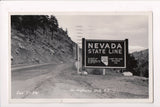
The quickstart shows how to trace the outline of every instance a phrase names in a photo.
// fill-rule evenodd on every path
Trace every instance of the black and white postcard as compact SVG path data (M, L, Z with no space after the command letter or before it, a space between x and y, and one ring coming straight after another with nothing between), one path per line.
M153 90L152 49L152 12L54 12L52 13L10 13L9 16L10 21L9 25L10 45L10 60L9 83L10 93L9 97L11 102L153 102Z

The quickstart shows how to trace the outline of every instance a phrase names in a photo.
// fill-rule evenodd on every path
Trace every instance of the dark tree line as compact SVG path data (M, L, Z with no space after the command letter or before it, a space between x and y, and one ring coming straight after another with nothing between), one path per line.
M129 53L127 61L127 65L126 69L131 72L135 75L137 75L136 70L137 66L138 68L138 63L134 56L130 54Z
M148 62L148 60L147 59L143 60L134 59L136 58L131 54L129 54L127 62L127 66L126 70L132 72L133 74L134 75L144 77L149 77Z
M57 31L58 27L58 22L56 18L54 17L56 16L51 15L50 17L47 15L12 15L11 18L11 26L22 32L25 32L27 29L30 33L34 33L36 29L37 30L40 26L43 30L43 34L44 32L45 34L46 28L49 28L52 33L53 36L53 32L56 31Z

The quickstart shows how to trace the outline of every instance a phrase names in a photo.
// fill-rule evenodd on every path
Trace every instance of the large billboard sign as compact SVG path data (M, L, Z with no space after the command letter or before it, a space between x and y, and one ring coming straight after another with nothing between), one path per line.
M82 42L82 65L86 68L126 68L126 63L128 51L128 39L122 40L98 40L84 39L83 37Z

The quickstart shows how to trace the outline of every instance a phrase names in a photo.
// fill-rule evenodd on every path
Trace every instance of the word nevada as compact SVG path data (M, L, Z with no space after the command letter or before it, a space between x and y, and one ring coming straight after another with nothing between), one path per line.
M117 42L113 43L109 42L104 43L106 42L89 42L91 43L87 43L88 48L87 46L88 50L88 54L107 54L105 53L112 54L123 54L123 51L124 47L123 49L124 44L120 43L115 43Z

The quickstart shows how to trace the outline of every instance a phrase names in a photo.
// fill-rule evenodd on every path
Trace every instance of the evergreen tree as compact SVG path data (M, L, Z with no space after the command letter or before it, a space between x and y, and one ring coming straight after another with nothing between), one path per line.
M131 72L135 75L139 74L138 73L135 69L137 68L138 64L138 63L134 56L130 54L128 55L127 66L127 70Z
M58 27L58 22L56 18L54 17L56 16L51 15L51 17L49 19L49 26L50 30L52 33L52 37L53 37L53 32L56 31L57 31ZM52 39L53 39L53 38L52 38Z

